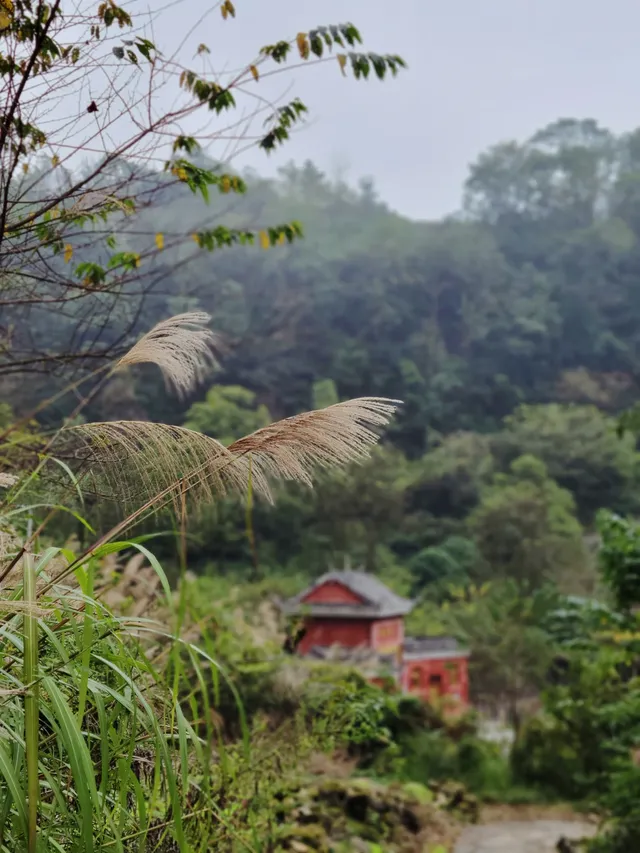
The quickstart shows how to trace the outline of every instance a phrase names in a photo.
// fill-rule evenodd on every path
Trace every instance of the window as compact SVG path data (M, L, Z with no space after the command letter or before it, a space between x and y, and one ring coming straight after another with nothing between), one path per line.
M429 678L429 687L430 691L434 691L441 695L443 686L442 681L442 676L439 674L432 674Z

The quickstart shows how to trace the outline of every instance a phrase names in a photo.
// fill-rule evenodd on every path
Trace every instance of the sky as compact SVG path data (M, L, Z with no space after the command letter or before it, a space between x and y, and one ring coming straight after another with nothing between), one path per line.
M223 71L249 62L260 46L320 25L352 21L361 30L367 50L401 54L410 67L394 80L361 82L343 78L336 63L314 68L302 67L279 77L277 94L301 97L311 110L310 122L287 145L269 159L255 149L238 156L235 166L250 166L268 175L291 159L300 163L309 158L325 172L355 182L363 176L372 177L381 197L398 212L416 219L434 219L458 209L469 164L492 144L511 139L523 140L549 123L563 117L593 118L617 133L640 126L640 3L636 0L394 0L234 0L237 18L223 21L217 8L201 21L202 10L211 5L203 0L182 0L155 18L154 35L158 46L178 45L176 39L197 22L187 53L193 55L194 38L211 48L211 63Z

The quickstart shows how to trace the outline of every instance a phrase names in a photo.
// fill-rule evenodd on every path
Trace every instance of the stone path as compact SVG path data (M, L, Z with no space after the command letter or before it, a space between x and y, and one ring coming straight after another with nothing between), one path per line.
M556 853L556 844L561 837L576 839L593 835L595 830L592 824L574 821L546 820L535 820L537 821L496 823L471 827L464 831L455 848L455 853Z

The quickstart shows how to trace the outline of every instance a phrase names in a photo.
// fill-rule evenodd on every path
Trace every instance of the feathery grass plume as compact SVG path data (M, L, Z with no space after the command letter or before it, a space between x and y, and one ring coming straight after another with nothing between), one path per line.
M81 424L62 430L53 447L55 454L73 469L83 492L133 508L156 497L161 505L172 503L177 510L183 496L188 494L192 505L207 503L225 495L246 493L250 483L255 494L272 500L268 479L299 480L311 486L313 468L338 466L366 458L379 437L376 429L387 425L400 402L381 398L360 398L288 418L261 429L226 447L211 437L183 427L142 421L118 421Z
M334 467L365 459L379 439L377 429L388 424L402 401L369 397L350 400L281 420L257 431L231 444L227 450L244 460L247 470L250 464L254 481L262 491L268 478L296 480L312 486L312 473L315 467Z
M0 527L0 570L4 561L8 561L18 550L20 546L20 540L16 532L11 527Z
M140 363L154 363L161 369L167 388L173 388L180 398L194 389L218 364L215 352L221 348L220 339L207 326L211 318L206 312L195 311L180 314L159 323L140 339L116 364L114 370Z
M18 477L14 475L4 472L0 472L0 488L10 488L18 482Z
M201 504L230 493L244 492L247 487L245 469L221 443L210 437L184 427L141 421L115 421L82 424L63 429L51 450L72 469L83 492L116 502L126 509L134 509L155 496L162 496L163 502L177 502L181 494L189 493L192 503Z

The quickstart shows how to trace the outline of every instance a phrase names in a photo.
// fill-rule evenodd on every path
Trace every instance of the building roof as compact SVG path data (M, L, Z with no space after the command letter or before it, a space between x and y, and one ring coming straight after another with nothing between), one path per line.
M376 619L403 616L410 612L413 606L413 602L397 595L392 591L375 576L362 571L346 570L327 572L301 593L285 602L282 610L289 615L302 615L350 618L356 617ZM328 583L336 583L345 587L361 599L363 603L349 602L304 602L317 589Z
M459 649L458 641L453 637L447 636L421 636L417 637L409 637L405 638L404 647L407 652L430 651L455 651Z
M403 650L405 659L410 660L469 657L469 651L460 647L457 640L453 637L447 636L421 636L419 637L406 637L404 641L404 646Z

